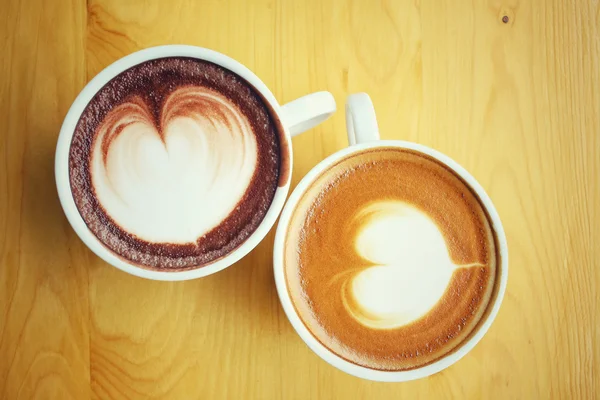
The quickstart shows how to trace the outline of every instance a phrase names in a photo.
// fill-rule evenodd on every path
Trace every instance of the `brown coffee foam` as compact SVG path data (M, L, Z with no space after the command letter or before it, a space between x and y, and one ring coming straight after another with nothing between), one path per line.
M302 197L291 219L285 242L284 263L287 283L293 303L304 324L322 344L343 358L356 364L374 369L395 371L412 369L426 365L455 350L472 333L486 311L494 290L498 260L495 241L489 220L477 197L469 187L447 167L432 158L416 152L394 148L386 148L365 151L342 160L316 179ZM455 271L447 289L438 303L428 314L410 324L394 329L374 329L362 325L345 310L341 294L344 276L351 276L357 272L349 269L372 265L356 253L354 242L359 226L351 223L355 214L368 203L382 200L398 200L412 204L423 211L436 223L443 235L453 263L458 265L480 263L486 267L459 268Z
M207 265L223 257L241 245L260 225L269 208L278 185L283 185L280 175L280 165L287 180L288 157L279 144L285 137L281 124L268 104L256 90L240 76L212 63L192 58L172 57L149 61L135 66L115 77L100 90L85 108L75 129L71 145L69 159L70 180L74 199L78 209L87 226L102 243L120 257L142 267L161 270L187 270ZM125 231L107 215L95 195L90 174L90 159L94 138L99 127L113 109L128 102L141 103L156 127L160 131L163 105L171 93L178 89L190 86L205 87L223 94L243 113L250 123L256 138L258 150L256 171L246 192L232 213L216 227L195 242L186 244L152 243L140 239ZM213 114L219 110L208 110ZM184 107L179 110L185 113Z

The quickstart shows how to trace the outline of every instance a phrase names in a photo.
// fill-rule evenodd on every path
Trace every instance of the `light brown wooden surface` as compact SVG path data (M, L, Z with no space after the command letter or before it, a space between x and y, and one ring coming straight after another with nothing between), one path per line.
M144 398L287 399L497 398L501 399L598 398L600 389L600 55L600 3L596 0L548 0L272 1L247 1L0 0L0 399L140 399ZM60 125L73 99L88 80L114 60L146 46L181 42L215 49L242 61L267 83L281 103L315 90L331 90L341 111L323 125L294 139L294 184L321 159L346 145L343 106L346 94L367 90L376 105L382 137L416 141L444 151L472 172L492 197L505 225L510 249L510 275L506 296L498 318L483 341L459 363L433 377L410 383L390 384L366 382L337 371L313 354L294 332L278 303L271 270L272 233L243 261L222 272L200 280L177 283L153 282L129 276L102 262L82 244L63 216L54 186L53 155Z

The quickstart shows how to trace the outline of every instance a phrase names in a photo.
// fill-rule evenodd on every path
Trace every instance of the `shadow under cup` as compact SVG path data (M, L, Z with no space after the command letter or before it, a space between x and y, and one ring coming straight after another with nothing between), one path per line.
M507 264L506 240L497 214L489 198L471 175L449 158L424 146L398 141L380 141L347 148L324 160L305 177L291 195L281 217L275 244L274 265L277 287L283 307L293 326L310 348L331 364L355 376L382 381L402 381L420 378L440 371L464 356L482 337L497 313L506 284Z

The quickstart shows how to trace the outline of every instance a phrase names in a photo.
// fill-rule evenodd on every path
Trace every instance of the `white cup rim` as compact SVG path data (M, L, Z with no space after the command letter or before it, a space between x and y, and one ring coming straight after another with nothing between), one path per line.
M434 374L450 366L459 360L475 347L489 329L499 310L506 288L508 276L508 251L505 233L497 211L484 189L470 173L456 162L442 153L424 145L400 140L378 140L349 146L329 156L314 167L303 178L292 192L281 214L276 233L273 256L273 266L277 291L284 311L293 327L308 347L329 364L347 373L363 379L385 382L401 382L423 378ZM369 149L381 148L383 147L394 147L416 151L432 157L446 165L458 174L476 193L487 212L495 232L501 260L499 281L494 302L475 332L453 352L429 364L412 370L400 371L385 371L372 369L355 364L335 354L318 341L300 319L290 297L284 271L283 259L285 238L290 220L299 200L306 190L325 170L347 156Z
M172 281L195 279L215 273L233 264L246 255L262 241L276 221L288 194L291 178L289 173L285 183L277 187L274 197L266 214L259 226L242 244L228 254L205 266L193 269L180 271L162 271L145 268L134 264L117 255L106 247L90 230L81 216L73 198L69 176L69 152L76 125L86 106L103 86L120 73L145 61L168 57L190 57L211 62L229 70L242 77L259 92L270 107L275 117L279 119L284 138L280 143L281 151L285 151L290 172L293 164L293 155L291 149L291 136L288 128L281 120L281 106L263 81L241 63L219 52L201 47L185 45L165 45L144 49L128 55L116 61L105 68L99 73L84 87L71 106L65 118L60 131L55 156L55 177L60 203L69 222L82 241L98 256L108 263L121 270L133 275L153 280Z

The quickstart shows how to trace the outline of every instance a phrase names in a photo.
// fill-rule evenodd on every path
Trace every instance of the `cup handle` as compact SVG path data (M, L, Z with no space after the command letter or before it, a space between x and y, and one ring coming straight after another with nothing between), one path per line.
M322 91L306 95L281 106L282 120L289 130L292 137L304 132L323 122L331 116L336 110L336 104L332 94L326 91Z
M380 139L378 126L375 111L371 100L368 94L364 93L357 93L348 96L346 104L346 121L348 138L350 145L353 145L378 140Z

